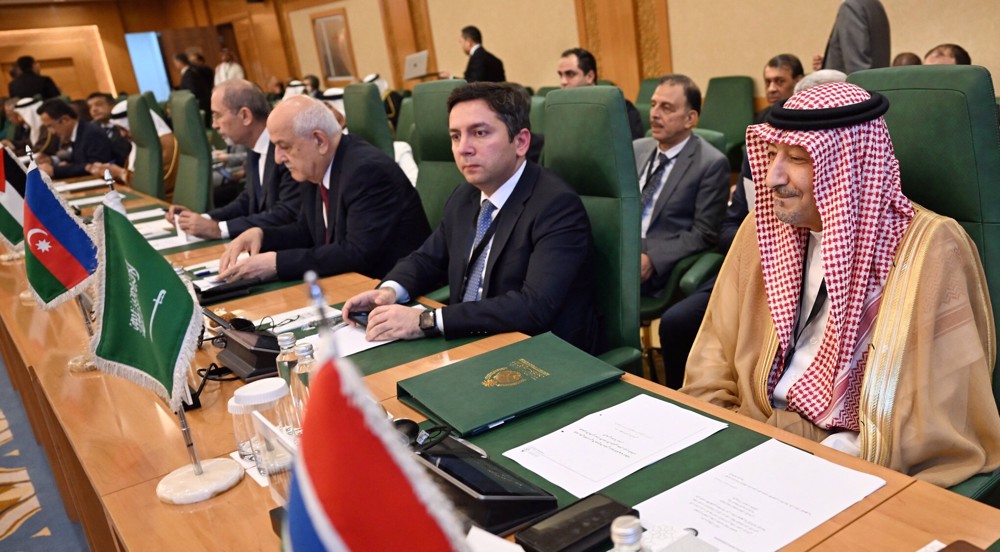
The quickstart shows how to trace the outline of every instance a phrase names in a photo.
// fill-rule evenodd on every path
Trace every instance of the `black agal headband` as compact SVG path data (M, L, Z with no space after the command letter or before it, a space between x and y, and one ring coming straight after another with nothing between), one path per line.
M889 100L877 92L869 92L872 98L858 103L837 107L818 109L784 109L785 100L775 104L766 118L766 122L774 128L785 130L824 130L851 126L876 119L886 113L889 108Z

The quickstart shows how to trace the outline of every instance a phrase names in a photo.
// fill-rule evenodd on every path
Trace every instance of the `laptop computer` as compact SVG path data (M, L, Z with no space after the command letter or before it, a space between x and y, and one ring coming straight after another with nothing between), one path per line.
M412 80L421 78L432 75L427 72L428 54L428 50L424 50L409 55L405 58L404 65L404 79Z

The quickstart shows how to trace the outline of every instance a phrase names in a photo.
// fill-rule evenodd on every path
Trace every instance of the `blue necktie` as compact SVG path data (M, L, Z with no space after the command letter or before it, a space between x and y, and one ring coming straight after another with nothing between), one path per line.
M473 267L469 272L467 284L462 299L463 302L474 301L478 301L480 298L482 279L487 259L486 248L482 249L477 257L469 260ZM475 239L472 246L472 250L475 251L490 225L492 221L492 214L495 210L495 206L488 200L484 200L481 206L481 210L479 215Z

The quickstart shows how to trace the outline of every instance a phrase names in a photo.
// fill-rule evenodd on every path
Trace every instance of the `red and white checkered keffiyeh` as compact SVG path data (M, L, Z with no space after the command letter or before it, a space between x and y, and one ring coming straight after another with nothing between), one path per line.
M814 172L813 191L823 228L822 262L830 303L829 317L817 356L788 393L788 409L800 413L821 428L859 429L858 412L860 391L874 321L885 282L901 239L914 215L912 204L901 192L899 167L884 118L830 130L801 131L777 129L768 124L749 126L745 137L756 193L756 225L769 308L781 347L768 377L771 393L781 376L785 351L789 349L800 299L808 229L787 225L775 217L771 191L765 186L768 142L803 147L811 156ZM872 97L866 90L851 84L839 82L817 86L796 94L785 103L784 109L807 110L832 108L859 103Z

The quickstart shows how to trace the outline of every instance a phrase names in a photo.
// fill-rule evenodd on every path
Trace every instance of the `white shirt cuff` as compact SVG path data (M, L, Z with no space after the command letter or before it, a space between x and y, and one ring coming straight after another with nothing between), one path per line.
M230 235L228 230L228 226L226 221L217 221L221 235L221 239L229 239ZM207 219L212 220L210 216L206 212L200 215Z
M395 291L396 295L396 303L404 303L408 302L410 298L408 292L401 285L394 281L384 281L377 287L386 287L391 289Z

